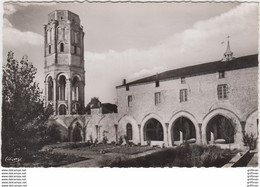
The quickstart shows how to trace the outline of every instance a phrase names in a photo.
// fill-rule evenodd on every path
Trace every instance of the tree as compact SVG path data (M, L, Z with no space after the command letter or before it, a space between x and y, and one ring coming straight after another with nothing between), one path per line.
M87 104L86 108L86 112L87 114L91 114L91 109L94 108L100 108L101 107L101 103L98 98L99 97L95 97L91 98L91 101Z
M11 50L8 54L7 62L5 66L3 66L2 95L3 100L2 105L2 156L3 160L7 156L12 156L14 157L21 156L29 150L36 149L40 147L44 141L46 132L46 128L45 123L53 111L51 106L48 106L45 110L43 105L44 101L38 84L34 81L37 70L32 64L28 62L28 57L24 56L20 62L13 58L14 53Z

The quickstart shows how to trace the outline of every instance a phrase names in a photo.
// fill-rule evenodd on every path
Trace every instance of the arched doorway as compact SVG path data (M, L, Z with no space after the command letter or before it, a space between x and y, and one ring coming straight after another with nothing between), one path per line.
M182 116L182 117L177 118L173 123L171 130L172 138L172 145L176 144L180 144L184 142L193 143L197 142L196 141L196 131L195 126L191 120L187 118Z
M157 120L153 118L150 119L145 123L144 128L144 141L163 141L164 139L163 127L161 123Z
M126 135L127 133L127 138L128 140L132 140L133 139L132 136L133 138L132 133L132 126L129 122L126 127L127 132Z
M216 115L210 120L209 121L206 128L206 139L208 144L215 143L223 144L227 144L234 143L234 137L236 133L236 129L232 123L232 120L229 119L221 115Z
M77 122L76 123L74 129L73 127L72 136L72 141L74 142L78 142L83 141L83 129L81 125Z
M66 106L63 104L62 103L59 107L59 115L66 115Z

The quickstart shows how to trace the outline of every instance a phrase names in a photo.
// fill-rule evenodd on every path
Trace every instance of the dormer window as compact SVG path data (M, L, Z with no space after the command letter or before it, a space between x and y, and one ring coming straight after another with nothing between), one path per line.
M219 79L225 78L225 72L224 71L220 71L219 74Z
M156 80L155 82L155 86L158 87L159 87L159 80Z
M185 84L186 82L185 77L181 77L181 84Z

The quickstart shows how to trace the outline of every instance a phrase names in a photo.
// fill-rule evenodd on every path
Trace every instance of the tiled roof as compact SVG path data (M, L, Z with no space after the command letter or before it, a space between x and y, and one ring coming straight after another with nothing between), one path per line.
M227 71L246 68L258 66L258 54L254 54L256 55L252 55L236 58L230 61L218 61L201 64L172 70L160 73L161 74L151 76L127 83L128 84L124 85L117 86L117 88L128 85L140 84L142 83L153 82L157 80L176 79L182 77L187 77L205 74L213 73L221 71Z

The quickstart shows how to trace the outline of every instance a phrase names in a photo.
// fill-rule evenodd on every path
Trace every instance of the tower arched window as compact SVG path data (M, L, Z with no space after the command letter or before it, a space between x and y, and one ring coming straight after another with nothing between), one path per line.
M47 44L49 44L51 40L51 34L49 29L47 32Z
M74 46L74 54L77 54L77 46Z
M72 86L72 100L78 101L79 99L79 81L78 77L75 76L73 79Z
M49 77L48 80L48 100L51 101L53 100L53 81L51 77Z
M49 54L51 54L51 46L50 44L48 48L49 50Z
M60 75L59 82L59 95L58 93L59 97L59 100L65 100L65 96L66 84L66 79L64 75L62 75L61 77Z
M64 43L61 43L60 46L60 52L64 52Z
M80 105L77 103L75 103L72 108L72 114L80 114L81 113L80 109Z
M127 136L128 140L132 140L132 125L128 123L127 126Z

